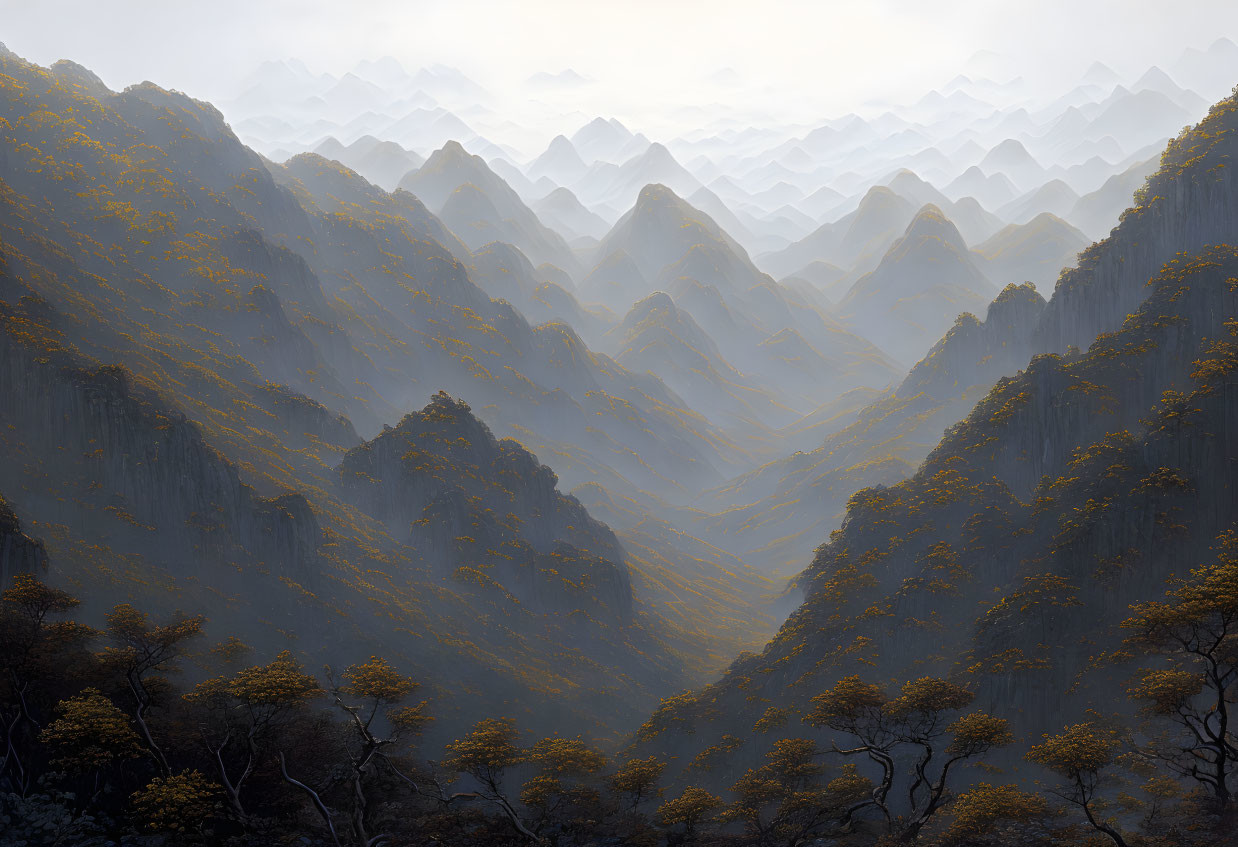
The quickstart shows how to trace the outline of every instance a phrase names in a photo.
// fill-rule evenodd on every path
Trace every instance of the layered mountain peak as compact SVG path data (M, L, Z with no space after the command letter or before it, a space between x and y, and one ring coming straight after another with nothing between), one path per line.
M694 408L708 414L712 419L733 422L750 421L773 412L773 398L768 392L749 382L724 356L715 341L687 310L681 307L666 293L658 290L633 305L621 324L608 332L606 339L621 363L635 371L647 370L656 374L674 391Z
M641 322L653 314L661 312L674 313L676 309L673 299L666 292L656 291L634 304L623 322L628 325Z
M1118 74L1103 62L1097 61L1091 64L1083 76L1083 81L1088 84L1105 86L1118 84L1119 79Z
M993 171L1012 167L1037 166L1038 164L1028 151L1022 142L1016 139L1011 138L1003 141L989 151L979 165L982 171Z
M877 185L870 188L865 194L851 219L844 240L851 244L863 244L896 226L901 230L906 226L906 222L913 216L915 207L907 200L889 187Z
M1001 326L1007 329L1014 326L1029 327L1033 326L1046 306L1047 301L1038 291L1035 285L1030 283L1017 284L1011 283L1006 285L998 295L990 304L986 313L985 322L986 326Z
M549 144L546 153L555 156L577 156L576 149L570 140L562 134L558 134Z
M489 167L481 157L469 153L458 141L452 140L433 152L419 169L406 175L400 182L399 186L417 195L432 209L440 209L451 190L460 185L470 183L480 186L487 186L501 180Z
M857 208L857 217L861 218L877 214L883 210L899 205L900 198L897 192L888 186L882 185L874 185L864 193Z
M439 212L447 226L471 249L476 249L492 241L499 240L510 242L522 250L535 265L548 262L574 275L580 270L578 261L559 234L547 228L507 182L492 170L481 157L468 153L457 141L448 143L429 157L423 166L400 180L399 187L416 195L430 208Z
M1077 254L1089 244L1086 236L1062 218L1048 212L1042 212L1024 224L1010 224L974 248L974 253L984 260L983 266L988 276L996 283L1030 281L1047 286L1055 282L1062 269L1072 264Z
M633 607L629 578L618 541L608 527L592 519L578 501L557 491L557 475L511 439L497 440L465 403L439 391L422 410L408 414L396 426L348 452L339 466L339 480L349 499L388 524L392 532L436 559L446 558L449 575L476 581L478 572L522 600L548 610L571 611L564 603L588 604L595 612L626 619ZM560 570L546 571L556 561Z
M643 136L635 135L617 119L597 117L583 126L572 135L570 140L585 161L590 162L598 160L610 161L636 140L643 140Z
M649 146L639 157L642 162L649 165L678 165L678 162L668 148L663 144L659 142L653 142Z
M880 348L903 362L911 364L919 360L962 312L979 310L987 304L992 294L992 286L972 259L958 230L937 206L929 204L920 209L899 239L887 251L874 271L861 277L851 288L839 307L855 329L872 340Z
M925 204L916 214L903 235L903 241L908 245L903 249L909 249L910 242L920 239L938 239L958 251L966 251L966 245L958 229L936 204Z
M654 143L621 164L610 182L603 190L601 196L610 202L626 206L646 187L655 183L664 185L680 195L688 195L699 189L701 184L696 177L680 164L666 147L659 143Z
M746 251L719 227L712 218L691 205L665 184L647 184L642 188L632 209L620 219L599 246L597 253L604 258L619 249L625 250L633 259L647 279L656 279L665 267L680 260L697 245L714 246L728 254L747 269L754 281L762 276L749 260Z
M529 165L527 172L530 179L535 181L545 176L558 183L572 182L587 170L587 165L581 157L573 143L563 135L558 135L550 143L545 151Z
M638 215L656 214L662 209L673 209L681 211L686 208L691 209L690 205L667 186L655 183L647 184L640 192L633 212Z

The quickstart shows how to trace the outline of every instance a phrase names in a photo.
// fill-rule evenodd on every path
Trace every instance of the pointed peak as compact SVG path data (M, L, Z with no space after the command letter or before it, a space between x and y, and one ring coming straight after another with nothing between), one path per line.
M648 312L656 310L661 310L674 311L676 307L673 300L670 295L662 291L655 291L642 299L633 305L632 312Z
M69 60L61 59L52 64L50 70L62 79L82 87L92 94L99 94L108 92L109 90L100 78L90 70L79 64ZM0 56L4 55L3 47L0 43Z
M899 186L926 186L929 184L913 171L907 168L901 168L893 174L886 181L886 185L894 190Z
M965 251L966 247L961 235L955 225L942 211L937 205L929 203L921 207L905 231L904 239L934 238L947 242L961 251Z
M651 183L642 188L637 200L636 207L665 206L684 204L684 200L668 187L659 183Z
M909 230L924 221L930 221L936 224L950 224L949 219L937 205L932 203L927 203L918 210L912 222L909 226Z
M652 142L641 155L641 158L645 160L655 160L659 159L670 160L674 160L674 157L666 146L659 142Z
M1095 61L1086 71L1083 78L1085 82L1094 83L1109 83L1114 82L1118 79L1118 75L1113 70L1103 63L1099 61Z
M884 185L875 185L870 187L861 200L857 212L862 215L867 210L887 205L898 200L900 196L889 187Z
M468 152L458 140L450 140L429 156L424 166L429 172L438 169L461 167L475 173L480 169L490 170L484 160Z
M568 188L560 186L556 188L540 200L539 203L558 203L569 202L574 205L580 203L575 194Z

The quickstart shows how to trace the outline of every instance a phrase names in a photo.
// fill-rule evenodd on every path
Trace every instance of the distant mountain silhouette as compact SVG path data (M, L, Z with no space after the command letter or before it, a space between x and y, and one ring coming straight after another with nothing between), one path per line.
M961 313L981 311L994 292L992 285L974 262L958 230L937 207L928 204L919 211L903 235L892 246L875 269L858 280L839 303L838 310L860 333L901 361L911 363L919 360Z
M1000 285L1030 281L1040 287L1050 286L1058 277L1062 269L1075 264L1077 255L1090 243L1084 234L1057 216L1044 211L1025 224L1011 224L973 248L974 253L985 259L981 266L989 279Z
M521 249L535 264L545 262L553 263L574 275L580 271L579 263L561 236L546 228L512 188L488 167L481 157L469 154L457 142L450 142L429 157L421 168L405 176L398 187L413 193L442 215L445 223L472 249L496 240L508 241Z
M649 144L642 134L630 132L622 123L615 119L608 120L598 117L578 129L571 137L570 141L586 163L591 164L597 160L616 161L623 151L632 150L637 146Z
M998 216L1017 224L1025 223L1041 213L1048 213L1060 216L1069 215L1080 197L1060 178L1045 183L1038 188L1015 199L998 210Z
M570 185L582 176L589 167L577 152L575 146L562 134L552 140L545 151L527 167L526 173L530 179L535 181L544 176L549 178L560 186Z
M917 205L884 186L875 186L865 194L856 210L834 222L826 224L799 241L782 250L760 257L761 264L775 275L787 275L813 261L819 260L849 268L865 261L874 265L883 253L906 228L914 216Z
M540 220L558 232L571 242L582 237L597 239L603 237L609 228L606 221L586 208L569 189L561 187L532 204L532 208Z

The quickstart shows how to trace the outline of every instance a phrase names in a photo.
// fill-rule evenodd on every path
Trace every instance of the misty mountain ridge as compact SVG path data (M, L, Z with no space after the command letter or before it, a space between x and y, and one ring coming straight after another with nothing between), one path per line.
M1119 847L1218 844L1229 833L1232 730L1213 716L1235 697L1227 635L1201 656L1148 628L1179 597L1170 626L1228 622L1238 504L1234 494L1238 188L1233 168L1238 97L1206 98L1238 46L1226 40L1127 77L1098 61L1064 93L1038 90L981 53L952 82L837 117L801 121L705 102L685 106L679 136L572 106L608 83L568 70L517 77L494 93L453 67L407 68L391 55L325 75L296 60L263 63L223 109L147 82L117 92L73 61L40 67L0 47L0 392L0 723L0 818L24 832L44 818L67 844L183 832L207 845L271 837L365 847L425 838L445 845L786 844L1075 847L1102 835ZM701 82L749 97L748 74L727 70Z

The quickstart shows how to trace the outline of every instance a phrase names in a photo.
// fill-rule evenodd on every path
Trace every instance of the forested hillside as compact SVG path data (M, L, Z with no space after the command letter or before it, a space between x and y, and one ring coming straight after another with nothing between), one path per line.
M880 832L888 815L894 829L914 836L933 819L945 799L972 786L1024 823L1032 818L1024 791L1063 772L1070 784L1064 795L1090 815L1106 810L1095 829L1114 840L1161 837L1184 844L1193 806L1179 806L1155 821L1135 813L1154 801L1136 797L1126 812L1103 805L1119 790L1182 776L1173 791L1227 808L1233 767L1225 715L1234 695L1233 593L1219 587L1233 578L1238 389L1238 254L1229 241L1238 228L1232 167L1238 100L1229 99L1168 146L1160 167L1110 237L1092 247L1062 277L1047 307L1026 313L1040 343L1058 351L1036 355L1019 374L1002 378L904 483L865 489L851 497L843 525L822 545L801 581L807 598L762 653L740 658L717 684L666 701L641 730L637 750L674 755L683 782L719 789L792 738L842 752L838 765L871 759L859 769L869 785L852 810ZM1049 843L1051 826L1047 819L1018 843ZM951 774L930 758L944 750L958 764ZM752 791L751 773L732 786L742 801ZM1003 801L993 780L1011 784Z
M398 847L402 845L857 847L917 843L939 847L1201 847L1238 842L1238 487L1238 89L1164 146L1164 126L1206 109L1200 96L1151 71L1127 90L1106 67L1044 109L984 110L965 77L903 111L776 131L728 123L663 144L601 117L521 165L433 98L461 98L472 121L493 118L481 89L452 68L422 69L393 122L375 112L404 81L398 61L374 61L339 79L275 61L232 109L289 110L234 122L214 105L146 81L117 91L73 61L42 67L0 48L0 845ZM242 144L244 133L300 139L288 149Z
M377 648L433 677L446 668L486 693L443 689L443 715L458 709L459 719L496 711L517 691L541 690L540 699L515 698L547 725L603 733L636 722L668 678L688 679L691 655L718 664L729 653L706 633L693 609L676 609L671 622L631 590L628 561L612 535L555 491L555 476L511 442L498 442L469 412L433 392L467 387L473 402L573 446L611 476L618 465L654 487L717 477L717 447L660 383L591 354L562 327L533 328L508 305L488 299L452 251L472 257L411 194L388 195L322 159L269 167L241 145L212 107L146 84L113 94L86 70L66 62L47 71L6 53L3 61L3 183L0 209L3 418L0 486L17 516L47 547L54 574L86 597L92 615L121 600L194 613L210 610L209 634L238 637L267 651L293 645L321 662ZM393 450L411 479L385 464L370 477L409 496L399 507L363 484L365 458ZM428 409L367 444L360 437L415 403ZM490 564L455 548L468 535L495 551ZM491 486L483 505L461 481L467 472L485 476ZM451 409L434 438L408 433L415 420L432 420ZM490 454L477 465L453 465L460 443ZM710 565L724 598L746 579ZM6 541L6 562L30 560L17 541ZM393 444L399 437L415 438L421 462ZM331 641L305 640L306 630L327 626ZM664 563L644 557L652 579L664 579ZM409 533L417 520L432 524L432 532ZM612 697L615 685L644 695ZM726 637L754 638L751 628Z

